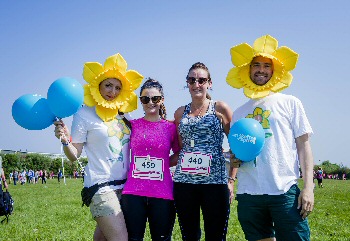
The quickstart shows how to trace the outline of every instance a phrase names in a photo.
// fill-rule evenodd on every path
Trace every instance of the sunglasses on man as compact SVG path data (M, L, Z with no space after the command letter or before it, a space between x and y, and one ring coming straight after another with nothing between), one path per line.
M150 97L146 96L142 96L140 97L139 97L142 104L148 104L152 99L152 103L156 104L160 102L162 98L162 96L156 96Z
M202 85L206 83L207 81L208 83L208 78L205 78L201 77L197 79L198 78L192 77L187 77L187 81L186 82L191 85L195 84L197 81L199 85Z

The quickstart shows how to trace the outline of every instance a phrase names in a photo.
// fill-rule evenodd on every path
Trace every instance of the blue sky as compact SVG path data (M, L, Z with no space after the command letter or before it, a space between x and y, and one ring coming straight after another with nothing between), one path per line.
M120 52L128 63L129 68L139 71L143 76L155 78L163 84L165 91L165 103L170 119L177 107L190 102L190 97L185 85L185 77L190 66L197 61L205 63L209 68L213 81L212 97L216 100L223 100L234 110L247 100L242 91L232 88L226 84L226 74L232 66L229 50L232 46L245 42L252 45L255 39L268 33L279 40L279 46L287 46L300 54L298 65L292 72L294 79L292 85L282 93L295 95L302 101L314 131L311 141L316 165L326 160L350 167L350 159L346 150L350 132L348 128L350 115L347 111L346 104L350 102L349 91L350 87L348 59L349 58L350 20L348 1L280 1L274 0L260 1L256 0L236 1L181 0L171 1L123 1L119 0L92 1L88 0L80 1L20 1L1 0L0 5L1 52L0 63L0 149L25 150L33 152L60 153L60 142L54 137L53 126L39 131L29 131L15 124L11 114L12 105L16 99L25 94L39 94L46 98L48 87L58 78L68 76L84 84L82 73L84 63L94 61L103 63L108 56ZM143 113L141 107L132 114L134 118L141 117ZM71 116L63 120L70 126Z

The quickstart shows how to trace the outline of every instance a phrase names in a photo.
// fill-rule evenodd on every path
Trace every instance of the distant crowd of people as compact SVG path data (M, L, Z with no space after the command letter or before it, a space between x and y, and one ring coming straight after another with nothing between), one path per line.
M60 182L63 177L63 173L60 168L56 173L54 171L40 170L34 170L30 169L28 170L22 169L24 170L20 171L15 170L9 173L8 176L9 177L8 182L10 184L16 185L18 184L22 185L27 184L36 184L41 182L42 184L46 184L47 179L52 179L57 178L58 182ZM69 175L70 178L75 178L75 179L83 177L83 172L81 173L74 169L73 174Z

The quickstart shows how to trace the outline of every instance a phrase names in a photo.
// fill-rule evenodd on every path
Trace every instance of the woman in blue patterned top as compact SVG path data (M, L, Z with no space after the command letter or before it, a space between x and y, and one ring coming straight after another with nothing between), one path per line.
M200 211L201 209L204 221L205 240L209 241L226 240L227 226L230 209L230 202L233 197L233 177L229 183L222 148L224 133L228 135L230 127L231 118L233 113L226 103L219 101L212 101L207 91L212 87L212 82L208 68L202 63L199 62L192 65L187 76L187 86L191 95L192 102L178 108L175 113L175 122L178 128L179 137L181 148L179 159L174 176L174 198L183 240L189 241L200 240L201 235L200 222Z

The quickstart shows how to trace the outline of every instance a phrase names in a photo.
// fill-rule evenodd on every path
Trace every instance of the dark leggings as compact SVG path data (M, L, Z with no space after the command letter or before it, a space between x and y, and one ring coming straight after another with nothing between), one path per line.
M200 209L202 212L204 222L205 240L208 241L221 241L226 239L227 228L230 210L229 196L229 192L227 184L200 184L178 183L174 183L174 195L176 210L182 235L182 239L186 241L197 241L201 239L200 218Z
M175 220L175 209L173 200L169 200L158 198L153 198L127 194L123 195L122 194L121 205L127 227L128 235L130 241L143 240L146 226L147 219L148 219L149 225L152 241L164 241L171 240L172 232Z

